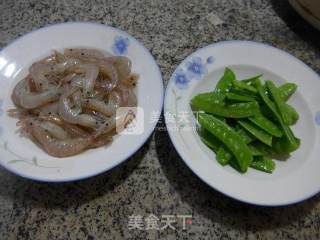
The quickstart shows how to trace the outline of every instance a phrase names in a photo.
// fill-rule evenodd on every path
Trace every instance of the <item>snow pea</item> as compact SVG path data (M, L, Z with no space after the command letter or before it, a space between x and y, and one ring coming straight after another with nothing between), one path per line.
M246 130L254 136L259 140L264 143L270 146L272 146L272 136L263 130L261 129L256 128L255 126L251 124L247 121L242 120L238 120L239 124Z
M252 96L247 96L243 95L230 92L226 94L227 99L234 101L241 102L248 102L255 101L255 98L251 97Z
M225 68L223 76L221 77L216 86L215 91L216 92L220 93L224 93L229 92L229 91L232 86L233 81L235 81L236 77L234 72L229 68Z
M286 83L282 85L278 88L280 93L281 98L285 101L287 101L295 92L297 88L297 85L293 83Z
M262 129L271 135L277 137L281 137L283 133L282 132L274 123L262 115L263 114L259 114L252 117L250 117L249 120L254 123L254 124Z
M273 145L272 146L273 150L278 154L288 154L291 152L295 151L300 145L300 139L295 137L292 131L289 126L284 126L284 131L285 135L283 137L274 139Z
M254 87L245 83L246 82L237 81L233 81L233 85L234 87L239 89L246 90L253 93L257 93L257 89Z
M299 147L300 143L299 139L295 137L290 128L286 125L285 124L277 110L275 105L273 101L270 100L266 93L266 91L264 87L260 86L258 89L260 95L264 102L271 111L280 124L284 134L281 139L277 140L276 138L275 145L277 148L277 152L284 151L291 152L295 150Z
M255 139L253 135L249 133L241 127L238 125L236 125L240 127L237 129L236 130L236 131L241 137L246 144L250 143L251 142L255 140L253 139Z
M250 165L250 167L255 169L269 173L271 173L273 172L275 168L275 164L273 160L270 158L263 156L255 156L253 160Z
M262 77L262 74L258 74L260 75L256 75L256 76L245 79L239 80L242 82L246 83L248 85L258 85L256 84L260 82L260 77Z
M223 106L225 105L224 100L226 96L224 94L215 92L204 92L206 93L201 93L196 96L199 97L197 98L204 99L209 102L213 104L218 104Z
M273 99L281 117L284 123L284 124L289 125L290 121L290 113L289 115L288 110L285 106L285 103L281 97L280 93L278 89L274 84L272 81L268 80L266 81L266 85Z
M191 106L193 110L200 110L220 116L230 118L244 118L248 117L253 116L258 113L259 113L259 106L257 102L253 102L239 103L231 104L227 106L223 106L212 101L212 99L206 95L202 94L201 94L192 98L191 102Z
M198 120L201 126L205 128L209 131L221 141L232 153L235 157L240 168L241 172L246 172L248 167L252 160L252 155L250 150L239 134L232 128L225 123L221 121L213 116L205 113L199 113Z
M231 158L233 157L230 151L223 145L218 149L216 156L217 161L223 166L227 165Z
M258 142L254 142L252 143L255 147L255 148L266 156L275 156L276 154L275 150L271 147L264 144L265 143Z
M254 144L249 144L248 146L253 156L262 156L265 154L259 150Z
M285 106L287 109L288 113L290 117L290 120L288 125L292 125L296 123L299 118L299 114L298 113L291 105L287 104L285 104Z
M218 151L221 145L221 142L213 135L207 130L205 129L206 128L200 127L196 129L202 141L210 148L215 151Z
M221 145L217 152L216 157L217 161L223 166L227 165L231 160L234 156L232 154L226 147L227 146ZM263 156L264 154L257 148L253 145L249 144L248 147L250 150L252 154L252 156Z
M224 166L225 165L228 163L229 163L230 159L233 157L231 152L222 144L221 145L218 150L217 153L216 157L219 163ZM237 129L235 129L237 133L241 136L242 140L247 144L253 141L254 139L255 138L242 128L240 127ZM258 155L256 154L261 153L260 151L252 146L248 145L253 155Z
M268 173L272 173L275 169L275 164L273 160L269 158L262 156L255 156L253 161L251 162L249 167L261 171ZM234 158L231 158L229 162L230 166L234 168L235 170L240 171L240 168Z

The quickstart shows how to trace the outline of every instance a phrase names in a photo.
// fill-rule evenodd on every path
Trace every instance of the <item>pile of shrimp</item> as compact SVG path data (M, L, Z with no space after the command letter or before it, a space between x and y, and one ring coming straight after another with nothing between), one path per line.
M17 125L22 136L28 137L50 155L57 157L66 157L78 154L88 149L103 146L110 143L113 137L118 132L118 124L123 125L123 129L132 118L128 118L127 111L116 111L121 107L136 107L137 101L134 90L139 77L131 72L131 62L129 58L121 56L113 56L108 53L93 49L70 48L61 53L56 51L50 56L32 64L26 77L17 83L14 88L11 97L16 108L8 111L9 115L19 119Z

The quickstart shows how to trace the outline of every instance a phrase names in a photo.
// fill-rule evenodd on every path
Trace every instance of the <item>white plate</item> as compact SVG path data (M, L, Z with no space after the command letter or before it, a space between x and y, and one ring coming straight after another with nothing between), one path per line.
M156 110L158 114L153 114L152 119L157 120L161 111L163 100L163 84L160 70L151 54L143 45L130 35L120 30L104 25L89 23L67 23L49 26L29 33L10 44L0 52L0 100L1 106L0 115L0 163L7 169L21 176L35 180L56 182L61 181L68 181L81 179L95 175L111 169L125 160L140 148L150 135L155 127L156 121L143 121L151 118L151 114ZM136 90L138 102L138 106L144 110L144 114L138 114L136 125L144 128L141 134L117 136L110 146L90 150L76 156L62 159L51 157L29 140L21 137L16 133L16 120L7 116L6 111L14 106L10 97L14 85L27 74L28 68L33 62L51 54L53 49L62 50L69 47L81 47L96 48L108 51L117 55L125 55L132 60L133 72L138 73L140 77Z
M173 74L167 87L164 106L167 128L172 141L180 156L196 175L213 188L235 199L253 204L274 206L295 203L310 197L319 192L320 188L320 176L319 172L320 166L320 111L320 80L318 75L302 62L289 54L274 47L258 43L246 41L227 41L207 46L197 51L191 55L180 64ZM278 84L288 81L298 84L298 90L290 100L291 104L297 109L300 115L299 121L293 128L294 132L301 140L301 147L296 151L285 161L276 161L276 169L273 174L268 174L251 169L245 174L240 174L229 166L223 167L217 163L214 153L202 143L194 128L195 122L189 105L190 99L198 93L213 90L217 81L227 66L232 68L240 79L262 73L264 80L271 79Z

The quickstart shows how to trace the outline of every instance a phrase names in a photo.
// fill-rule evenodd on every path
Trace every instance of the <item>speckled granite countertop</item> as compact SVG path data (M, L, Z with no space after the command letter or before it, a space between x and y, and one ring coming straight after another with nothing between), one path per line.
M196 177L184 164L173 147L165 131L156 131L139 151L124 164L105 174L83 181L66 184L49 184L33 182L16 176L0 168L0 239L165 239L320 239L320 195L300 204L281 208L266 208L251 206L232 200L211 189ZM14 39L32 30L49 24L68 21L95 21L117 27L128 32L137 38L151 51L161 68L165 83L179 62L196 49L217 41L228 39L249 39L268 43L287 51L309 64L315 71L320 72L320 33L308 26L289 6L285 0L240 0L166 1L157 0L89 1L78 0L72 1L50 1L0 0L0 48ZM193 219L184 231L181 225L177 225L175 230L130 230L128 224L129 216L136 215L147 217L152 213L159 218L163 215L192 215ZM225 23L214 27L212 14L219 16Z

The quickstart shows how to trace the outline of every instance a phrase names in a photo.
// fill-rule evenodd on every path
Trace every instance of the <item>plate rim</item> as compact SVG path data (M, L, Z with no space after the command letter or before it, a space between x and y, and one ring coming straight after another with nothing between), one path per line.
M96 176L106 172L125 162L139 150L148 140L154 131L158 121L160 118L163 107L164 101L164 86L162 73L158 64L154 57L148 49L139 41L133 36L125 31L115 27L109 25L96 22L76 21L70 22L49 24L39 28L30 31L16 38L2 48L0 52L0 56L8 48L12 46L17 42L23 40L24 38L37 32L44 31L56 27L70 25L91 25L108 30L112 30L130 38L130 39L143 50L150 59L152 64L154 64L156 68L156 73L161 81L160 82L160 94L161 98L159 104L159 112L155 113L154 119L157 120L152 122L148 131L143 139L139 145L135 148L130 151L128 151L126 155L123 159L109 165L105 168L100 169L100 170L90 174L80 175L82 176L68 178L68 177L56 179L50 178L46 178L35 176L18 171L6 164L2 161L0 161L0 166L8 171L13 173L21 177L32 180L40 182L44 182L61 183L78 181Z
M164 99L164 113L168 111L167 107L168 103L167 104L168 99L169 91L174 80L173 78L176 71L179 68L184 64L191 58L196 55L201 51L211 48L223 45L232 44L247 44L256 45L264 47L271 48L287 56L291 59L304 66L318 78L320 79L320 75L304 62L298 58L282 49L276 47L269 44L264 43L255 41L247 40L226 40L222 41L216 42L197 49L182 60L177 66L172 73L166 87ZM180 157L183 161L193 173L207 185L211 188L220 193L233 199L244 203L253 205L257 206L274 207L285 206L300 203L308 199L313 197L319 193L320 193L320 183L318 189L314 192L312 192L299 199L290 201L274 203L274 202L270 203L250 201L250 199L242 198L238 196L234 196L221 190L215 187L208 181L203 177L194 171L190 164L185 159L185 154L182 148L177 147L178 143L174 139L173 132L167 127L168 134L173 145L175 149L178 153ZM166 127L170 125L168 122L168 117L164 114Z

